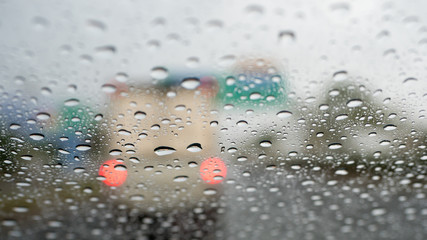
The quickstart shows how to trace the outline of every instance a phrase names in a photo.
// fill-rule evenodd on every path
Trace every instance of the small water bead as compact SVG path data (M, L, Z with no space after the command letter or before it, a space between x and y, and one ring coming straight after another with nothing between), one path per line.
M191 161L193 162L189 162L188 165L190 168L193 168L198 166L197 162Z
M338 149L342 148L342 144L338 143L333 143L329 145L328 144L328 148L332 150Z
M129 160L130 162L135 163L140 163L140 160L138 158L134 157L130 157Z
M139 120L144 119L146 117L146 113L141 111L138 111L134 113L134 117Z
M24 213L29 211L29 208L27 207L13 207L13 208L12 210L17 213Z
M233 65L236 61L236 57L233 55L224 55L226 56L222 56L218 61L218 65L222 67L227 67Z
M47 87L43 87L41 90L41 94L45 96L50 96L52 94L52 90L51 89Z
M197 88L200 84L200 79L196 78L186 78L181 81L181 86L186 89L191 90L193 90Z
M115 170L118 171L127 171L127 167L125 165L121 164L116 164L114 167Z
M260 93L256 92L252 93L251 93L249 97L251 101L252 100L258 100L263 98L263 97Z
M292 112L283 110L283 111L278 112L278 113L275 115L281 119L283 119L288 118L292 116Z
M391 131L397 129L397 126L396 126L392 124L389 124L384 126L384 130L389 131Z
M236 125L240 127L243 127L248 125L248 122L244 120L241 120L237 122Z
M117 156L122 154L122 150L118 149L113 149L109 151L109 154L113 156Z
M348 115L346 114L342 114L337 116L336 116L335 120L340 121L348 118Z
M111 84L103 84L101 88L104 93L110 94L115 93L117 89L115 85Z
M264 140L266 141L261 141L259 144L261 147L268 148L272 146L272 143L270 141Z
M121 73L117 73L115 77L115 79L119 82L124 82L128 81L129 77L126 73L120 72Z
M371 215L374 216L380 216L385 214L386 212L387 211L383 208L377 208L375 209L374 209L371 211Z
M226 80L226 85L229 86L234 85L236 81L236 79L232 77L228 77Z
M99 33L104 32L107 28L106 24L101 21L93 19L89 19L88 21L87 19L86 25L89 31L93 32L94 33Z
M324 111L329 109L329 106L327 104L323 104L319 106L319 110Z
M178 105L176 105L175 108L176 111L182 111L186 109L186 106L182 104Z
M208 188L210 189L205 189L203 192L203 194L209 196L214 195L218 192L217 191L216 189Z
M342 81L347 80L348 76L348 75L347 71L337 71L339 72L335 72L333 75L333 80L336 81Z
M340 94L339 90L334 89L330 91L329 90L329 95L332 97L338 96Z
M296 39L295 34L293 31L284 30L279 32L278 37L279 43L282 45L287 45L293 43L295 40Z
M45 138L46 137L42 134L38 133L32 133L34 134L30 134L30 138L36 141L39 141Z
M81 102L77 99L72 98L74 99L69 99L64 102L64 105L69 107L76 106Z
M335 171L335 175L339 175L343 176L348 174L348 171L346 170L340 169L342 170L337 170Z
M76 173L81 173L85 172L85 168L81 167L77 167L72 170Z
M116 47L111 45L106 45L108 46L100 46L95 48L95 53L97 57L107 59L112 57L117 51Z
M155 147L154 152L159 156L163 156L172 154L176 152L176 149L175 149L171 147L165 146L161 146L156 148Z
M192 143L194 144L190 144L187 148L188 151L191 152L198 152L202 151L202 147L200 143Z
M359 99L353 99L347 102L347 107L348 107L352 108L361 106L363 103L363 101Z
M91 149L91 146L86 144L79 144L81 145L77 145L76 148L78 151L87 151Z
M28 155L25 155L21 156L21 159L28 161L32 160L32 157L34 156Z
M95 119L94 117L95 121L99 121L103 119L103 115L102 114L99 114L95 115Z
M156 67L152 69L150 75L153 79L160 80L166 79L167 78L169 74L167 69L163 67Z
M13 123L12 123L9 128L12 130L16 130L21 128L21 125Z
M190 68L195 68L199 66L200 62L199 58L195 57L189 57L186 62L186 66Z
M179 175L181 176L176 176L173 181L174 182L184 182L188 180L189 178L190 177L183 175Z

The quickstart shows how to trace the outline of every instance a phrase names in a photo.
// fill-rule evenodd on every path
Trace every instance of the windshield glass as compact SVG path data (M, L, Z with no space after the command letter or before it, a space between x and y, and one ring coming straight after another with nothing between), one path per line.
M425 62L427 54L427 1L328 1L131 1L41 1L0 1L0 239L348 239L427 239L426 171L427 167L427 70Z

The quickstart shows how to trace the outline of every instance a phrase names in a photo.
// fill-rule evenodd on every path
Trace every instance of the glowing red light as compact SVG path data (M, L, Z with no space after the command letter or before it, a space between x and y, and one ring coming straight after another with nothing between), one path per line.
M217 184L223 181L225 178L227 174L227 168L224 162L219 158L209 158L207 159L201 163L200 168L200 174L202 179L206 182L210 184Z
M123 163L113 159L114 160L109 160L103 163L100 168L99 171L99 175L105 177L104 183L109 186L119 186L123 184L126 180L127 176L127 170Z

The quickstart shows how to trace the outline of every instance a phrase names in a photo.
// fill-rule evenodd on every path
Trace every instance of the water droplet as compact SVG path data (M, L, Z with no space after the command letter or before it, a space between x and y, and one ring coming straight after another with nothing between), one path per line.
M191 161L193 162L189 162L188 165L189 167L193 168L198 166L197 162Z
M81 145L77 145L76 148L78 151L87 151L92 148L90 147L92 146L85 144L79 144Z
M125 129L120 129L118 132L119 134L128 136L131 135L131 132Z
M24 213L29 211L28 207L13 207L13 211L19 213Z
M87 21L87 25L89 30L91 31L100 33L105 31L107 29L106 24L98 20L91 19Z
M333 144L329 144L328 147L328 148L333 150L342 148L342 144L338 143L331 143Z
M129 78L127 74L125 73L119 72L121 73L117 73L115 77L115 79L119 82L124 82L128 81L128 77Z
M371 212L371 213L373 216L377 216L384 215L386 212L387 211L383 208L375 208L377 209L373 209Z
M340 170L336 170L335 173L337 175L347 175L348 173L348 171L341 169Z
M146 113L141 111L136 111L138 112L135 112L134 116L135 118L140 120L145 118L146 117Z
M281 119L283 119L288 118L292 116L292 112L284 110L282 111L281 111L276 114L278 118L279 117Z
M59 153L67 155L71 153L70 152L60 148L58 150Z
M176 176L173 181L174 182L183 182L187 181L189 177L184 175L180 175L182 176Z
M50 96L52 94L52 90L50 88L46 87L45 87L41 89L41 94L45 96Z
M262 141L258 144L262 147L267 148L268 148L272 146L272 143L270 141L266 140Z
M186 89L192 90L197 88L200 84L200 80L197 78L185 78L187 79L183 79L181 83L181 86Z
M243 127L248 125L248 122L244 120L241 120L237 122L236 125L240 127Z
M163 156L172 154L177 151L174 148L165 146L161 146L156 148L155 147L154 152L159 156Z
M76 173L81 173L85 172L85 168L81 167L77 167L72 170Z
M230 66L236 62L236 57L233 55L228 55L221 57L219 60L219 65L223 67L227 67Z
M389 131L390 131L394 130L398 127L392 124L389 124L384 126L384 130Z
M114 166L114 169L118 171L127 171L127 169L125 165L121 164L118 164Z
M140 163L140 160L138 158L134 157L130 157L129 160L130 162L135 163Z
M153 79L160 80L166 79L167 78L169 74L167 69L163 67L156 67L152 69L150 75Z
M138 138L142 138L140 139L145 138L148 136L146 133L145 133L140 133L138 136Z
M278 35L278 39L280 44L285 45L287 45L294 42L295 40L295 36L294 32L290 31L280 31Z
M106 93L110 94L116 92L117 88L112 84L103 84L101 88L104 93Z
M262 99L262 95L259 93L257 92L253 92L255 93L251 93L249 97L251 101L252 100L257 100Z
M187 148L188 151L193 152L198 152L202 151L202 147L200 143L192 143L194 144L190 144Z
M347 105L348 107L352 108L361 106L363 103L363 101L359 99L353 99L349 101L348 100Z
M48 20L42 17L38 16L33 18L34 29L40 31L45 29L48 28L50 24Z
M347 80L348 76L348 75L347 71L337 71L339 72L335 72L333 75L333 80L336 81L342 81Z
M264 12L264 8L260 5L250 5L245 8L245 11L249 16L254 17L260 17Z
M108 46L102 46L95 48L95 53L97 57L104 58L111 58L116 52L117 51L115 46L110 46L110 45Z
M200 60L196 57L191 57L187 59L186 63L187 67L191 68L195 68L198 67L198 66L200 62Z
M323 104L319 106L319 110L324 111L330 108L329 107L327 104Z
M38 113L36 117L38 119L43 121L44 120L48 120L50 118L50 114L43 112L39 113Z
M103 119L103 115L101 114L97 114L95 117L95 121L99 121Z
M414 83L418 81L418 79L411 77L407 78L403 81L403 84L409 84Z
M21 156L21 159L28 161L32 160L32 157L34 156L28 155L25 155Z
M180 105L176 105L175 108L176 111L182 111L186 109L186 106L181 104Z
M21 125L13 123L10 125L10 129L12 130L16 130L21 128Z
M348 118L348 115L346 114L342 114L335 117L337 118L334 118L338 121L343 120Z
M45 136L43 134L37 133L33 133L35 134L30 134L30 138L36 141L40 141L40 140L44 139Z
M64 104L66 106L73 107L71 106L76 106L78 105L80 101L77 99L69 99L65 101Z
M217 192L217 190L216 189L208 188L210 189L206 189L203 191L204 195L209 195L207 196L211 195L215 195Z
M143 201L144 200L144 196L139 194L137 195L132 195L130 198L131 201Z
M115 156L121 155L122 151L118 149L112 149L114 150L110 150L109 153L110 155Z

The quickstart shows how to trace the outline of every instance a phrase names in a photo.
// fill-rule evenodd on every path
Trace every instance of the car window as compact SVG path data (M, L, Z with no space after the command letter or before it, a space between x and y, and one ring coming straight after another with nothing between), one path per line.
M426 2L390 0L262 1L131 1L41 1L1 0L0 6L0 239L328 239L427 239L426 173L427 169L427 79L427 35Z

